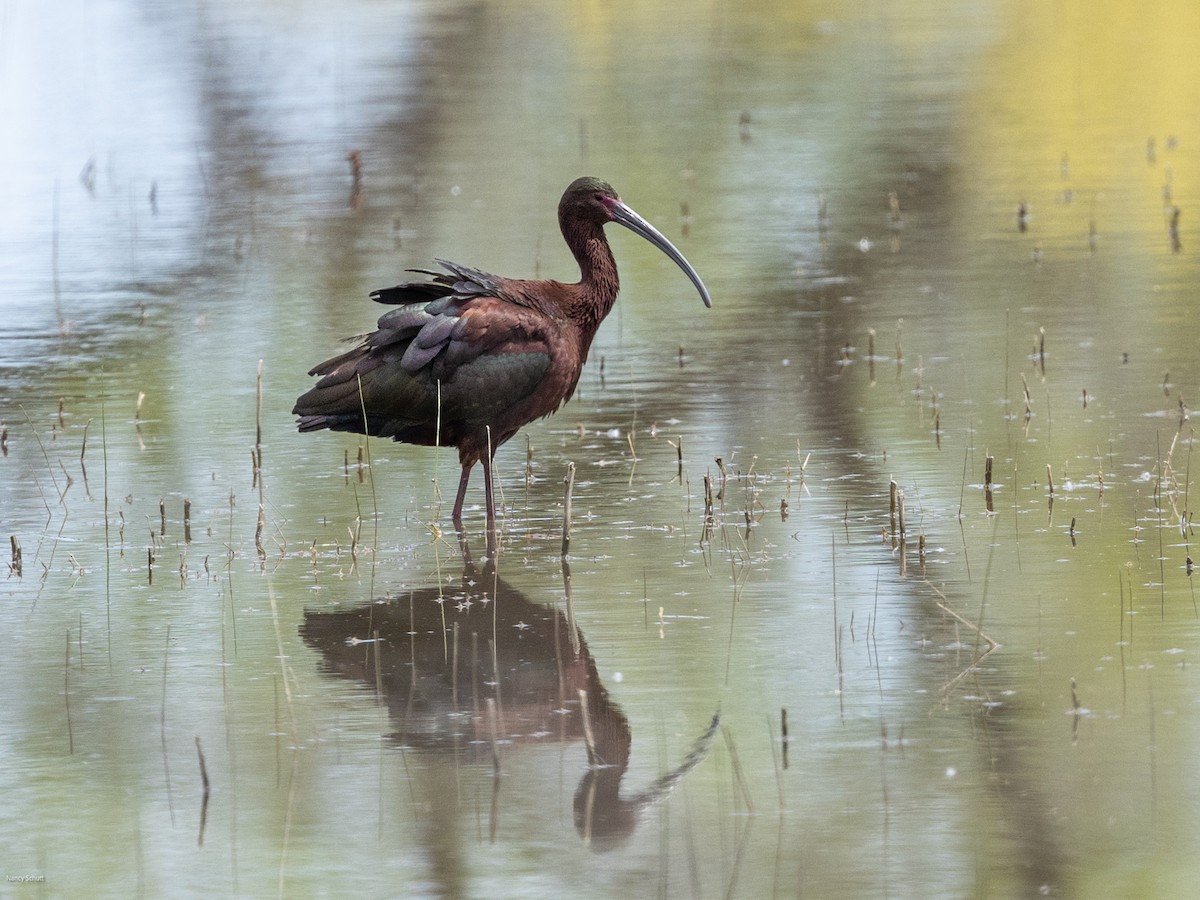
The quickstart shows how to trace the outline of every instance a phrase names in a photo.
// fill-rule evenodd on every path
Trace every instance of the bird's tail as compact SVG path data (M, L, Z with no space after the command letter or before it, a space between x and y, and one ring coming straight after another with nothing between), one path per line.
M308 432L326 429L335 430L339 430L331 425L331 419L339 418L326 415L301 415L298 421L297 425L299 432Z
M299 417L297 425L300 432L323 430L362 432L370 423L364 421L362 397L359 390L362 376L359 371L367 356L363 348L359 347L314 368L310 374L328 375L340 366L345 365L345 371L331 377L324 378L298 398L292 412Z

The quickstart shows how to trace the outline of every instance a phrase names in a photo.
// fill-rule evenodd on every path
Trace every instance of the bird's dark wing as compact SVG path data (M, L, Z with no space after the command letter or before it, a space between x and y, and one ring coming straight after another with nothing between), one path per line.
M506 296L503 279L444 262L451 275L436 275L428 282L399 285L373 293L372 299L399 307L380 317L377 330L363 337L357 348L317 365L309 374L322 376L320 381L297 401L294 411L300 417L299 430L331 429L363 432L415 443L456 444L461 436L490 426L497 442L533 417L524 414L550 366L551 320Z
M409 269L414 273L430 276L430 281L406 283L372 292L371 299L382 304L402 304L419 303L454 294L461 296L489 295L505 299L518 305L525 305L523 296L516 294L510 294L505 291L505 280L484 271L439 259L437 263L446 269L446 274L423 269Z
M519 305L524 305L524 298L518 294L506 291L505 286L506 280L482 271L445 260L434 260L455 277L440 276L452 283L455 291L460 294L469 296L486 294L500 298Z

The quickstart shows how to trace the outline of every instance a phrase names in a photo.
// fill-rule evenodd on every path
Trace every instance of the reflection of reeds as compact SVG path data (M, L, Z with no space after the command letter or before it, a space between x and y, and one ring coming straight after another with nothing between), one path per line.
M253 474L252 487L256 485L258 489L258 511L255 536L255 545L260 561L265 560L266 554L262 542L262 537L265 526L265 492L262 474L262 426L261 422L262 404L262 377L264 361L260 359L258 363L256 382L255 446L253 453Z
M166 731L167 691L170 642L170 625L168 621L166 631L163 662L160 715L160 740L168 805L172 826L175 824L171 787L171 781Z
M138 440L140 450L146 450L141 427L142 423L141 414L142 407L146 394L143 392L139 391L136 403L134 420L135 434Z
M781 728L782 750L782 765L785 770L788 768L788 751L790 740L788 730L787 710L785 706L781 710Z
M983 631L984 611L986 607L986 594L981 603L979 622L973 623L949 607L947 598L937 587L930 585L931 589L942 599L934 601L936 606L959 623L973 631L976 636L971 662L956 675L942 686L942 695L946 694L952 687L977 670L982 661L1002 645L993 639ZM980 643L986 643L986 649L981 650ZM985 574L985 585L987 579Z
M235 496L231 488L228 500L229 508L229 527L226 546L226 557L225 566L227 585L227 593L229 600L229 610L231 625L234 657L237 657L238 649L236 619L236 606L234 600L233 561L235 557L234 544L234 513L236 505ZM224 658L224 614L222 620L222 658ZM225 669L222 667L223 679Z
M818 194L817 201L817 220L820 247L825 248L828 242L828 232L829 220L826 195L822 194Z
M102 385L100 395L102 463L105 551L105 598L107 645L110 673L112 668L111 635L111 577L109 491L109 482L105 408L105 395ZM120 533L121 545L121 554L123 557L124 523L123 513L120 513L121 521Z
M362 153L358 150L352 150L346 155L351 167L352 183L350 197L348 205L352 211L357 212L361 210L364 202L363 189Z
M1070 684L1071 706L1072 720L1072 743L1075 743L1078 735L1078 726L1082 715L1087 711L1082 708L1078 698L1076 683L1075 679L1071 677Z
M66 652L64 670L64 697L69 748L69 752L72 756L74 752L72 718L71 719L70 701L69 669L71 637L70 629L68 627L66 635Z
M735 800L740 799L745 806L744 812L752 815L754 811L754 805L750 795L747 781L738 756L731 727L727 725L721 729L729 755L735 791L733 793ZM737 804L735 802L736 812L740 814L744 811L736 808Z
M87 436L92 420L89 419L84 426L79 460L80 468L84 484L85 492L89 501L93 499L90 490L85 462L84 461L87 443Z
M875 348L875 341L876 333L874 328L868 328L868 347L867 354L869 382L872 386L876 383L875 370L875 361L876 357Z
M839 705L843 704L843 666L841 642L842 634L838 619L837 596L836 545L836 540L831 534L831 594L833 613L833 623L835 663L838 685Z
M208 803L210 795L210 782L200 738L197 734L195 739L202 785L202 799L198 838L198 846L203 846Z

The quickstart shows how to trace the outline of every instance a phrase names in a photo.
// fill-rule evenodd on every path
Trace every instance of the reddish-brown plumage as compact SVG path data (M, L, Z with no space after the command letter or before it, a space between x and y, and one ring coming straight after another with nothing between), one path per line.
M431 278L373 292L372 300L397 307L379 318L377 329L352 350L312 368L309 374L323 376L294 406L301 432L324 429L364 433L419 445L456 446L462 470L452 518L458 529L471 467L482 461L485 477L489 556L495 556L496 540L491 461L497 449L527 423L555 412L573 393L597 329L614 304L619 290L618 272L602 227L610 221L624 225L659 247L683 269L709 306L710 298L697 273L669 241L621 201L611 186L594 178L579 178L568 187L557 209L561 231L582 271L579 283L509 279L439 260L447 274L416 270Z

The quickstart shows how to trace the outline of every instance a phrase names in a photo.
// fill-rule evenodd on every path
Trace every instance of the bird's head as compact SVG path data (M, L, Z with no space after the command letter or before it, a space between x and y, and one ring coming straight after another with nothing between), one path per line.
M706 307L712 307L711 298L699 275L678 249L658 230L620 199L615 189L609 184L597 178L585 176L577 179L568 186L560 201L558 212L560 225L565 235L579 226L601 227L608 222L615 222L633 231L660 249L680 267L696 287Z
M572 182L568 187L561 198L558 211L560 220L585 221L603 224L614 220L613 210L618 204L623 205L615 189L607 183L595 177L581 177Z

